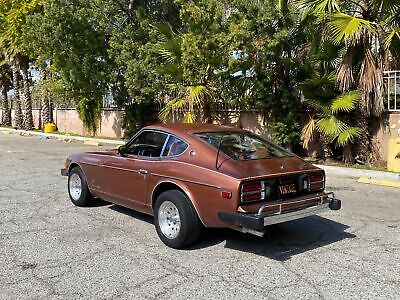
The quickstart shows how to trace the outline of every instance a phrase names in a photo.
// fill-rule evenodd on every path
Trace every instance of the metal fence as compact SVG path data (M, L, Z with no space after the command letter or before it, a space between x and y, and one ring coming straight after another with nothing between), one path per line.
M396 112L400 112L400 70L395 70L397 71L385 71L384 74L384 83L386 95L386 99L385 108L389 111Z

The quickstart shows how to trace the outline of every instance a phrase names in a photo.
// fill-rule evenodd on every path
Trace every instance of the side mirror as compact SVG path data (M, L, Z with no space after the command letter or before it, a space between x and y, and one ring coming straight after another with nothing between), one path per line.
M118 152L120 156L126 156L127 150L127 149L126 145L120 145L122 146L118 147Z

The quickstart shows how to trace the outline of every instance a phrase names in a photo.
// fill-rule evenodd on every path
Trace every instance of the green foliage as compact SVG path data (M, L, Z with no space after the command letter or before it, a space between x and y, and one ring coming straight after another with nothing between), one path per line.
M299 131L300 125L296 122L291 123L287 122L288 123L280 122L276 122L273 126L273 138L276 143L287 146L296 146L300 144L300 137Z
M126 110L124 124L127 132L134 132L148 120L155 103L163 104L159 117L166 121L178 110L185 122L194 122L200 113L200 121L210 121L209 107L217 108L222 104L232 104L246 110L259 110L264 114L276 141L287 146L293 146L299 143L301 112L306 104L310 118L303 130L303 143L310 139L315 129L340 146L351 144L358 132L350 117L360 110L372 108L379 114L383 102L380 73L390 57L400 57L400 29L399 2L394 0L374 0L365 5L365 1L311 0L290 1L282 0L243 1L239 0L224 1L214 0L143 0L131 1L97 0L0 0L0 43L4 52L28 55L39 68L48 70L49 78L33 87L33 96L37 98L41 95L62 101L68 96L77 107L81 117L88 130L96 131L103 101L106 96L113 99L117 105Z

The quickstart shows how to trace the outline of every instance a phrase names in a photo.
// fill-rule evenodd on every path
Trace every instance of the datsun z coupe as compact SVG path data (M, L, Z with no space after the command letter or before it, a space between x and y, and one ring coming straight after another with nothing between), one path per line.
M339 210L342 202L335 198L333 193L325 193L325 172L279 146L250 132L237 128L205 124L170 124L145 127L124 145L116 150L69 155L61 174L68 177L68 190L71 201L78 206L90 205L95 198L103 199L153 216L156 230L161 240L168 246L175 248L182 248L194 242L199 236L202 227L227 227L247 233L263 236L266 226L306 217L328 209Z

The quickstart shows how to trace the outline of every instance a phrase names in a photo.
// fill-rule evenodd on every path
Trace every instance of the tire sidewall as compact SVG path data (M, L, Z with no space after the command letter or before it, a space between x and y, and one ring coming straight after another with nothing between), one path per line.
M154 221L157 233L163 243L170 247L177 249L181 248L187 245L189 239L194 233L190 232L191 230L191 220L188 219L191 218L190 214L187 210L194 209L192 204L185 194L177 190L171 190L162 193L157 199L154 208ZM173 239L166 237L161 230L158 217L160 205L165 201L169 201L173 203L177 208L179 213L180 221L180 230L177 237Z
M85 177L80 167L75 167L71 169L71 170L68 177L68 192L71 202L77 206L83 206L88 205L87 201L88 197L88 191L87 182ZM71 195L70 188L70 183L71 175L76 173L79 177L81 181L81 194L79 199L75 201Z

